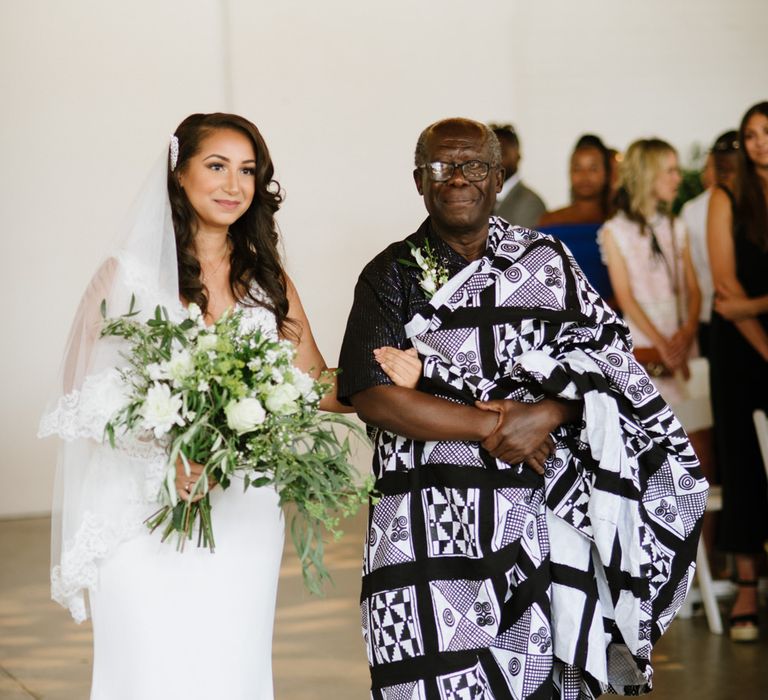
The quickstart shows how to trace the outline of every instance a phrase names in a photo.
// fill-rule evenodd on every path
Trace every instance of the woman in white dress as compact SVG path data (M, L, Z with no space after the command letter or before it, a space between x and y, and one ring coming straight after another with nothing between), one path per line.
M142 521L155 510L166 457L158 443L124 438L115 450L103 441L104 423L116 406L113 368L120 364L119 340L98 340L101 301L105 298L110 316L125 312L132 295L147 317L159 303L180 319L187 304L197 302L209 324L234 306L244 309L244 321L295 342L297 367L315 376L327 368L315 342L298 294L281 266L274 215L282 200L266 145L255 125L236 114L193 114L180 124L172 138L170 152L143 190L127 234L93 278L80 304L64 359L60 397L42 419L40 434L62 436L54 501L52 595L80 621L87 617L86 591L94 621L94 665L91 700L198 698L269 700L273 697L271 663L272 628L284 529L276 492L271 488L211 488L211 503L215 514L216 552L188 547L183 554L147 530ZM421 365L410 355L400 354L405 376L392 377L395 382L415 385ZM194 465L191 477L178 468L176 485L179 496L188 500L201 469ZM321 401L322 410L350 411L336 401L335 390Z
M628 147L621 169L621 188L618 199L618 211L597 233L616 299L632 334L636 358L645 366L660 392L673 409L687 396L685 383L688 373L688 360L697 354L696 338L701 297L691 257L686 229L682 221L669 213L681 180L676 152L671 145L659 139L641 139Z

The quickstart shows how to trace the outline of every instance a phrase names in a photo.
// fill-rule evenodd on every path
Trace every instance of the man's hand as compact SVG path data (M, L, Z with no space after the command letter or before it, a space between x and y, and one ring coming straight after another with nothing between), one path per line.
M543 443L530 455L524 460L526 464L532 468L535 472L541 475L544 475L546 462L554 452L555 448L555 444L551 436L548 436L544 443Z
M554 442L549 434L562 424L577 419L579 409L574 405L554 400L546 399L535 404L529 404L508 400L497 400L475 403L478 409L496 412L499 416L496 427L480 444L494 457L510 464L525 462L541 475L544 471L544 464L554 450Z

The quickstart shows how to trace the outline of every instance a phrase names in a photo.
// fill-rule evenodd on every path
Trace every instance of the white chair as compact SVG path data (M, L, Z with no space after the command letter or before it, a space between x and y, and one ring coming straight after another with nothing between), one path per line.
M696 577L709 628L713 634L722 635L723 631L722 619L717 602L716 592L709 564L703 537L700 537L697 550L696 565ZM706 509L708 513L722 510L722 495L720 486L710 486Z
M689 364L691 376L687 384L687 397L673 407L678 418L688 432L706 429L712 427L712 417L709 393L709 376L708 363L705 358L694 358ZM703 537L698 542L696 561L696 580L699 596L693 591L689 596L680 612L680 617L690 617L694 600L699 597L703 605L710 631L721 636L723 632L723 625L717 602L717 583L713 581ZM721 487L717 486L710 486L706 512L715 512L722 509Z
M753 419L757 435L766 474L768 477L768 417L765 411L758 409L753 412Z

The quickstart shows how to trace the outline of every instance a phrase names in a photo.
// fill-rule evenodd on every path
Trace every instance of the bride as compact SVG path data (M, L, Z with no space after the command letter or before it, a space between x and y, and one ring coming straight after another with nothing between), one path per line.
M296 347L296 366L316 377L327 368L314 339L297 291L282 267L274 215L282 200L267 146L255 125L236 114L192 114L177 127L167 156L150 178L136 205L131 226L89 284L75 317L61 371L60 395L43 417L39 434L63 437L59 452L52 530L52 597L81 621L87 618L86 592L95 633L91 700L149 700L172 697L265 700L272 699L271 638L284 529L277 493L271 487L211 489L216 528L216 553L190 547L182 554L146 529L142 522L155 510L167 456L157 443L124 437L114 449L104 442L104 424L120 403L113 370L121 364L119 340L99 339L101 302L113 316L127 311L131 297L146 317L160 303L178 320L189 303L197 303L209 324L233 307L242 308L245 322L293 341ZM390 376L396 384L415 386L421 365L412 354L403 352ZM194 464L191 478L177 468L176 489L181 498L188 499L202 468ZM350 411L336 400L335 389L320 402L323 410Z

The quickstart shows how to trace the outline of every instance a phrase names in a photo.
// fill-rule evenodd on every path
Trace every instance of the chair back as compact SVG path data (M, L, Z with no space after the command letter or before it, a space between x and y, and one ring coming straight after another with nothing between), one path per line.
M768 476L768 417L765 411L761 409L753 411L753 419L757 435L766 475Z

